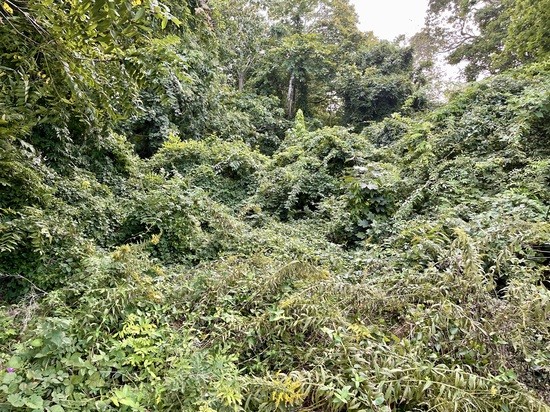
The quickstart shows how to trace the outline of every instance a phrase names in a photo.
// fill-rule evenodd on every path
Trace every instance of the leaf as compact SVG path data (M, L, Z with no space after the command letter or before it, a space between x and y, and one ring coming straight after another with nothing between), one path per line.
M351 394L349 391L351 388L351 386L344 386L344 387L336 392L335 395L342 403L347 404Z
M25 400L18 394L10 394L9 396L8 394L7 400L12 406L17 407L21 407L25 406Z
M364 228L369 228L371 226L371 222L370 221L365 219L362 219L358 221L358 226Z
M385 398L383 394L380 394L373 402L373 403L375 406L379 406L383 404L385 400Z
M16 373L7 373L3 376L2 381L2 383L8 385L20 378L19 377Z
M6 2L3 2L2 7L7 14L13 15L14 11L12 7Z
M7 366L10 367L15 368L17 369L22 367L23 365L23 361L20 357L16 356L13 356L8 362Z
M120 398L119 400L120 404L132 407L133 408L138 408L139 406L139 405L135 400L128 398Z
M33 409L43 410L44 406L44 401L40 396L36 395L33 395L29 398L25 399L25 405L30 408Z
M428 389L433 385L433 381L427 381L423 387L422 390L422 392L424 392Z
M141 7L136 13L133 19L134 23L135 22L139 20L144 16L145 12L145 8Z

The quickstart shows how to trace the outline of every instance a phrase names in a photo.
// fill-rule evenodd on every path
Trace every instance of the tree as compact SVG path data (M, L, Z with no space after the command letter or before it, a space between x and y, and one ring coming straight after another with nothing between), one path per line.
M256 84L259 89L278 96L284 104L287 117L293 118L297 110L301 109L309 116L312 112L312 88L319 93L325 88L314 88L312 84L316 84L321 79L327 79L330 75L333 62L331 58L332 49L322 42L322 38L317 34L312 33L308 34L294 34L283 38L269 49L263 59L261 68L256 74Z
M286 116L292 119L299 108L308 116L325 112L334 88L332 82L334 78L335 68L353 49L367 38L357 27L357 16L353 7L347 0L303 0L292 2L277 0L268 3L267 8L272 27L271 44L262 61L262 66L255 76L259 87L279 96L285 103Z
M221 62L232 79L237 85L239 91L243 91L247 80L256 63L264 50L268 35L268 25L264 14L261 13L260 3L248 0L219 0L214 3L214 8L217 12L216 17L216 32L219 45Z
M0 10L0 47L2 90L0 108L5 116L9 132L4 129L0 134L11 133L17 129L10 127L12 119L19 119L22 115L25 120L24 135L36 124L49 123L66 125L72 116L92 127L109 118L116 118L135 107L140 86L150 78L179 64L172 47L180 41L170 33L183 33L184 26L191 20L192 12L187 4L171 4L148 0L126 0L122 1L90 0L61 2L52 0L22 1L6 0Z
M508 53L512 54L517 61L524 62L541 61L547 59L550 55L550 0L516 0L510 9L510 21L505 42L505 49Z
M358 131L366 126L368 122L381 119L399 110L415 89L413 81L412 48L402 48L395 44L385 41L366 46L356 52L354 63L340 68L336 82L336 90L342 101L342 123L354 126Z
M550 0L472 0L468 1L454 0L430 0L425 29L416 38L415 44L432 44L434 48L423 50L432 53L444 53L451 64L467 63L464 72L467 80L474 80L482 73L495 74L522 64L544 59L550 51L549 35L550 31L548 24Z

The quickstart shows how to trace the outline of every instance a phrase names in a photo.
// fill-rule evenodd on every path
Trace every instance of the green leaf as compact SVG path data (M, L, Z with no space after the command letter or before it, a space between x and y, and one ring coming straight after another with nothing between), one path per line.
M349 391L351 388L351 386L344 386L342 389L338 390L335 394L336 398L342 402L342 403L346 404L350 398L350 394L351 395Z
M144 16L145 12L145 8L140 8L136 13L133 19L133 21L137 21L141 19Z
M385 398L383 394L380 394L373 402L373 403L375 406L379 406L383 404L385 400Z
M18 394L10 394L12 395L8 395L7 400L12 406L17 407L21 407L25 406L25 400Z
M20 378L19 377L16 373L7 373L3 376L2 381L2 383L8 385Z
M427 381L423 387L422 390L422 392L424 392L428 389L433 385L433 381Z
M33 395L29 398L25 399L25 405L30 408L33 409L43 410L44 408L44 400L39 396L37 395Z
M13 356L8 362L7 366L9 367L16 368L16 369L21 367L23 364L23 362L21 358L17 356Z

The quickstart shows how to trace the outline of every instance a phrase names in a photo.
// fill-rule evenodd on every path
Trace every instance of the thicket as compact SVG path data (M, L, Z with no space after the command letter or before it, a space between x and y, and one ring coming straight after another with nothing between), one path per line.
M289 2L273 2L271 35L252 24L259 24L237 0L215 2L233 9L225 21L203 1L169 9L146 1L69 3L64 10L57 2L4 2L0 23L1 76L0 119L0 410L11 411L465 411L550 411L550 68L544 60L462 87L444 104L427 109L420 85L414 81L411 50L344 30L352 17L344 1L296 3L302 6L288 11ZM110 19L139 23L137 32L101 24ZM18 40L33 51L16 51L6 39L17 37L17 31L28 34ZM332 67L334 56L347 56L353 71ZM48 54L66 70L56 78L48 69ZM272 66L281 56L280 44L292 45L284 65ZM237 32L240 40L247 50L226 42ZM154 50L140 43L143 35L154 39ZM330 88L337 100L317 101ZM242 51L269 50L252 58ZM113 75L129 65L137 71ZM218 56L220 63L207 63L207 56ZM134 49L123 42L134 36Z

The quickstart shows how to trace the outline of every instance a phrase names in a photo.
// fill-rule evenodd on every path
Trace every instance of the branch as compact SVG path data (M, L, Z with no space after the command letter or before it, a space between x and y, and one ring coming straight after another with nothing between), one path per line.
M44 290L38 287L37 285L27 278L25 276L17 274L12 275L0 274L0 279L3 278L12 278L21 279L29 283L32 287L38 291L43 294L47 294L48 293Z

